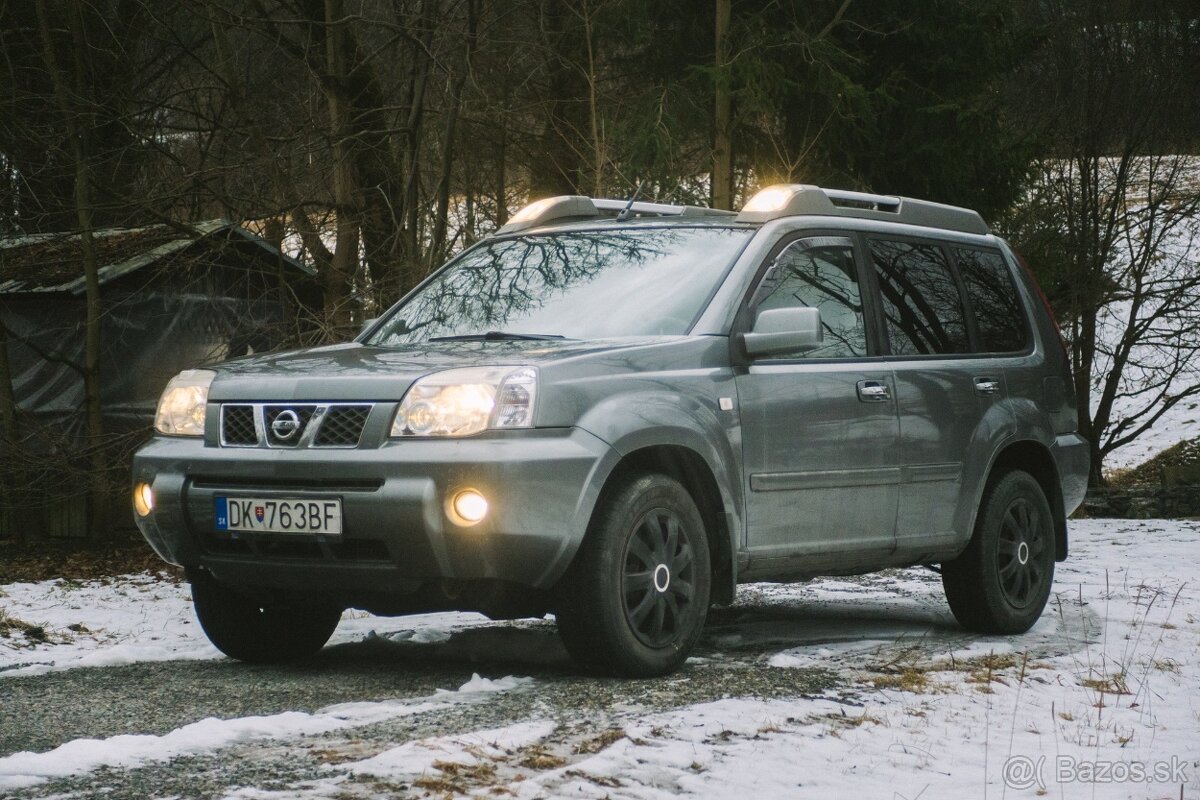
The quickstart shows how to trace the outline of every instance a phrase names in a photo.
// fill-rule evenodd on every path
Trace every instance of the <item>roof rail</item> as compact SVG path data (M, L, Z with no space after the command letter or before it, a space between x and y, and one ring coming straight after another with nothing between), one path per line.
M735 217L735 212L698 206L678 205L616 199L592 198L576 195L545 198L529 204L516 213L497 233L501 234L510 233L546 224L555 220L600 218L615 215L628 207L632 214L643 216L674 216L693 217L708 216Z
M969 209L903 197L824 188L800 184L783 184L766 187L751 198L736 217L738 222L765 222L780 218L799 215L834 216L882 220L975 234L988 234L990 229L978 213Z

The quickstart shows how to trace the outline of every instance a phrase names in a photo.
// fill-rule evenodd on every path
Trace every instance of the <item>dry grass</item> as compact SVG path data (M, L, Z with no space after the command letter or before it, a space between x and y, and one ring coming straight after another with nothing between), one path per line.
M909 667L898 673L873 676L868 681L877 689L890 689L916 693L925 693L931 690L931 682L929 676L925 670Z
M50 636L44 626L32 624L8 615L0 608L0 638L8 639L14 636L23 636L25 641L31 644L38 644L50 641Z
M1080 685L1108 695L1128 695L1132 694L1128 686L1125 673L1122 671L1106 676L1080 678Z
M1027 654L1005 653L990 653L986 655L954 662L952 666L955 671L966 672L965 682L974 685L977 692L988 694L993 693L992 683L997 683L1007 686L1011 680L1023 681L1028 665ZM1006 674L1006 671L1018 669L1018 675L1013 676Z
M596 754L626 736L624 729L615 727L601 732L597 735L583 741L576 745L573 751L576 754Z
M608 788L619 788L623 785L621 781L614 777L596 775L579 770L570 770L564 774L569 777L585 780L594 784Z
M477 788L483 787L493 783L496 779L496 764L484 761L472 764L449 761L435 760L432 766L441 774L426 774L414 780L412 786L431 792L451 795L466 794Z
M114 547L43 545L20 547L10 543L0 543L0 584L19 582L34 582L53 579L80 581L109 579L119 575L149 572L177 582L183 579L182 570L163 562L143 540Z
M567 762L565 758L549 752L541 746L530 748L518 762L520 766L530 769L539 770L555 769L564 766Z
M335 765L360 760L377 754L379 749L370 743L360 739L352 739L335 746L315 747L309 748L309 755L322 764Z
M842 731L855 729L869 723L878 726L886 725L885 720L868 713L864 710L861 714L849 715L843 712L839 713L833 712L815 717L813 721L822 721L829 725L828 731L830 735L838 737Z

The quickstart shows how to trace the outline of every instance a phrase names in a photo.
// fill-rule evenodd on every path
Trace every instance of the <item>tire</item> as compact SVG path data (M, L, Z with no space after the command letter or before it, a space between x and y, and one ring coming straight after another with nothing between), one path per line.
M263 605L204 574L192 575L191 588L195 611L203 630L214 646L231 658L252 663L283 663L311 656L321 650L334 631L341 616L341 608L325 606L301 606Z
M952 561L942 564L943 587L952 613L965 629L987 634L1018 634L1028 631L1042 614L1052 588L1055 560L1055 532L1050 506L1039 483L1025 471L1011 471L998 477L985 490L972 539L964 552Z
M583 666L630 678L665 675L680 668L701 634L709 606L711 578L709 547L703 519L692 497L680 483L662 474L638 472L625 476L603 493L579 552L560 585L557 621L560 635L573 659Z

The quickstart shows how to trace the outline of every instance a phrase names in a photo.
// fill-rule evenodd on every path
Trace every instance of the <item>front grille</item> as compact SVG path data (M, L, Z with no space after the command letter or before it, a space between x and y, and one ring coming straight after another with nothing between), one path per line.
M222 407L221 434L223 444L231 446L253 446L258 444L258 438L255 426L255 408L250 405L226 405Z
M282 404L233 403L221 406L221 445L229 447L256 447L295 448L304 447L357 448L374 404L364 403L286 405Z
M370 405L344 405L329 407L320 423L314 442L315 446L328 447L358 447L364 427L371 409Z
M277 406L265 406L263 410L264 418L264 426L269 444L276 447L295 447L299 445L316 410L315 406L300 406L281 405Z

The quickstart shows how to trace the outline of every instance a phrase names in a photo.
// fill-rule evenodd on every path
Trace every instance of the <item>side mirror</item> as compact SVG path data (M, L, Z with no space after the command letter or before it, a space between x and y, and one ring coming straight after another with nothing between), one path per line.
M823 331L820 320L820 311L816 308L781 308L761 311L757 316L752 331L743 334L743 343L748 354L752 357L805 351L819 347L823 341Z
M361 335L365 332L378 321L379 317L364 320L361 325L359 335Z

